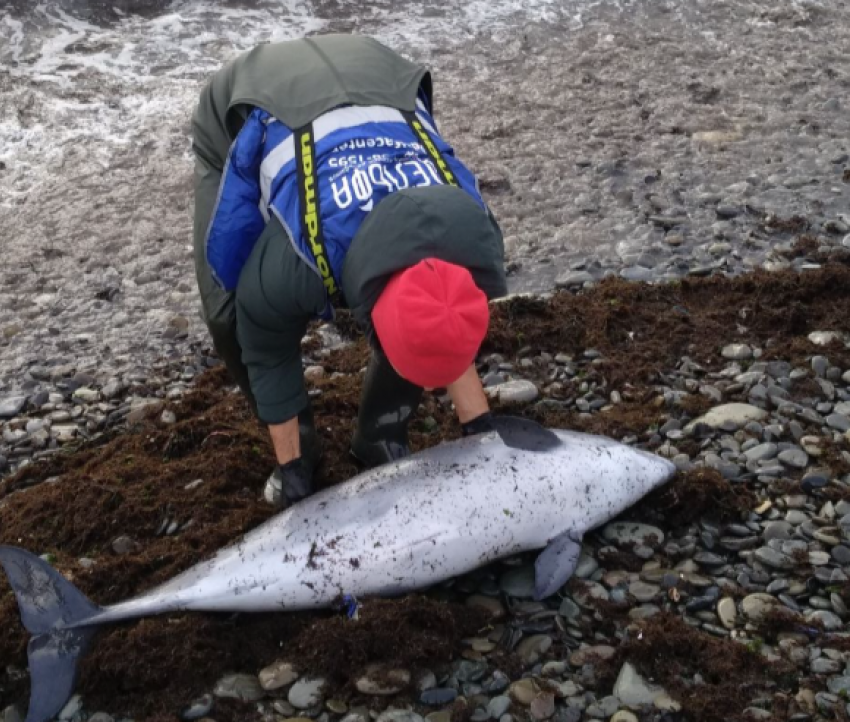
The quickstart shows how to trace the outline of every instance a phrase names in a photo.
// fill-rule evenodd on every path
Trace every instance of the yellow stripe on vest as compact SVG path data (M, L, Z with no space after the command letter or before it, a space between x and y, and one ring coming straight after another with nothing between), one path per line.
M314 147L312 141L311 130L305 130L300 134L299 157L301 168L300 179L303 184L301 197L302 203L302 215L303 231L306 235L309 245L325 287L329 295L333 296L338 291L320 231L319 209L317 199L317 181L315 167Z

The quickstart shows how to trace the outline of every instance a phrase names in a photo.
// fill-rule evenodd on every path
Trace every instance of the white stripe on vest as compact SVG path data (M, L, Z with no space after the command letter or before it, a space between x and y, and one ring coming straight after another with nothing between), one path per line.
M346 106L328 112L318 117L313 124L315 144L335 131L354 127L372 122L386 122L406 124L401 112L393 108L382 106ZM271 190L271 184L281 169L295 158L295 153L293 135L291 134L274 148L262 162L260 168L260 186L263 206L268 206ZM417 117L430 133L435 134L436 130L423 115L417 112ZM417 109L424 109L424 105L417 99Z

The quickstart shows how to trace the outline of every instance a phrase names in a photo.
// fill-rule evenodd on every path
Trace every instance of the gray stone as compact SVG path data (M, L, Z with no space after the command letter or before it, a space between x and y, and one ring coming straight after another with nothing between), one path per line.
M452 703L457 698L458 694L456 690L451 688L434 688L423 691L420 697L420 703L430 706L438 706Z
M643 705L652 705L657 697L664 694L664 690L647 682L630 663L626 662L621 669L614 687L613 694L620 700L621 704L631 707L637 708Z
M817 621L823 624L824 628L829 631L837 630L842 628L843 624L840 618L833 612L825 610L816 610L805 613L806 620L813 621Z
M620 545L633 545L637 544L659 546L663 544L665 537L662 530L650 525L634 522L612 522L604 527L602 534L605 540Z
M722 349L721 354L726 360L746 360L752 358L753 354L753 351L751 347L745 344L731 344L726 346Z
M827 681L827 687L832 694L836 694L843 695L850 694L850 676L841 676L839 677L835 677Z
M291 663L283 661L278 661L262 670L258 676L261 687L265 690L269 691L276 690L291 684L299 677L298 671Z
M819 657L811 662L810 668L813 673L818 674L834 674L840 671L843 665L838 661L823 657Z
M184 720L190 721L199 719L207 716L212 710L214 703L214 696L207 694L193 702L181 712L180 717Z
M786 465L794 468L803 469L808 465L809 459L808 454L802 449L798 447L796 448L791 448L781 451L778 456L779 461Z
M136 542L128 536L124 535L116 538L112 543L112 549L116 554L121 555L130 553L136 549Z
M410 673L403 669L387 669L374 665L367 668L364 675L357 679L355 683L356 689L363 694L378 696L388 696L396 694L406 687L410 682Z
M587 283L592 283L595 279L590 273L583 271L574 271L558 277L555 282L557 287L563 287L567 288L581 286Z
M744 614L749 621L758 622L762 621L767 613L776 607L779 603L777 599L769 594L759 593L747 595L742 601L741 607Z
M792 559L786 555L767 547L761 547L754 552L754 555L757 560L770 567L781 569L788 569L793 568L794 564Z
M27 397L25 396L16 396L12 397L9 397L0 401L0 418L12 418L19 414L23 409L26 403Z
M242 674L234 674L225 676L217 682L214 688L213 693L216 697L237 699L243 701L257 701L261 699L265 696L265 692L260 685L258 678L254 675Z
M766 541L773 540L773 539L784 540L789 539L793 528L791 524L786 521L773 520L766 523L764 528L763 537Z
M761 421L768 416L766 411L750 404L736 403L731 403L712 408L706 414L691 422L686 427L686 431L691 432L699 423L714 428L725 427L727 424L738 429L751 421Z
M490 700L487 706L487 709L492 719L498 719L507 712L511 705L512 702L509 696L500 695L495 697Z
M749 461L760 461L774 458L777 454L778 450L778 446L773 443L767 442L756 445L743 453Z
M416 713L410 710L392 709L387 709L378 716L376 722L424 722L423 717Z
M308 709L315 706L321 702L322 696L322 691L325 685L325 680L321 678L303 678L294 683L289 691L287 698L290 704L297 709Z
M56 717L61 722L65 722L72 719L83 710L82 698L79 694L75 694L68 701Z
M534 568L529 566L525 566L509 570L502 575L499 582L500 587L502 591L512 597L521 598L533 598L535 591L535 579Z
M850 431L850 417L837 413L833 413L826 417L826 423L832 428L836 429L841 432L845 432Z
M717 607L717 614L723 626L727 629L735 629L737 618L737 612L734 599L727 597L720 600Z
M514 380L499 385L495 387L500 401L507 404L512 403L528 403L535 400L539 394L537 387L531 381L523 380Z

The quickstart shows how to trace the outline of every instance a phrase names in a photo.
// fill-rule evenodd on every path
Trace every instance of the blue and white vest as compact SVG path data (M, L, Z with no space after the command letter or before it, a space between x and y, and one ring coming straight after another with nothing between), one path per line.
M318 182L319 209L327 255L335 278L340 280L345 256L353 238L369 212L388 194L407 188L444 183L432 159L398 109L381 106L344 106L320 115L312 124ZM303 232L297 180L295 137L290 129L258 107L252 111L232 145L224 169L217 201L206 236L207 261L218 284L227 291L235 289L242 269L272 213L285 228L299 255L318 273L314 257ZM416 117L425 128L462 189L484 207L475 176L454 156L453 149L437 133L434 122L421 98L417 100Z

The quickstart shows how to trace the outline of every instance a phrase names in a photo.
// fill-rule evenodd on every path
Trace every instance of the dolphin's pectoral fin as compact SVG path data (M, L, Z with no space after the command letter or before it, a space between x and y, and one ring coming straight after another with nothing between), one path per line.
M492 420L493 425L506 446L522 450L540 452L550 450L561 445L561 441L555 433L531 420L512 416L494 416Z
M540 600L552 595L566 583L575 571L580 556L582 535L570 529L555 537L537 558L535 565L535 600Z

